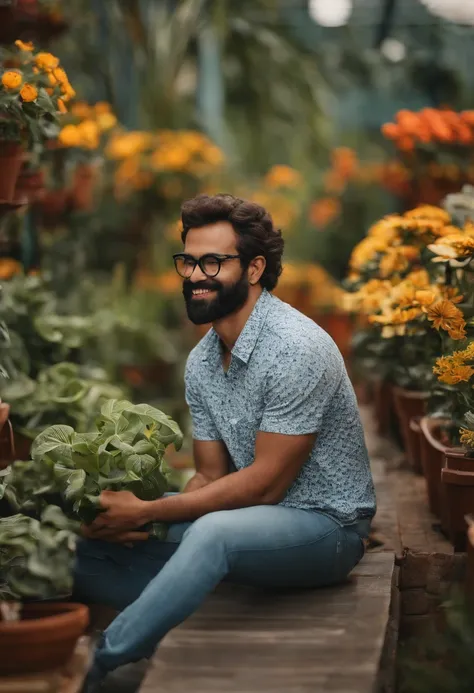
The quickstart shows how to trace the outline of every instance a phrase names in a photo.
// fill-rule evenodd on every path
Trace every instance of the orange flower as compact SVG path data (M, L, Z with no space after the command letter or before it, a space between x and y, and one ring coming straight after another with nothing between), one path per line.
M15 90L19 89L22 84L22 74L18 71L10 70L3 73L1 80L3 85L6 89Z
M397 124L391 123L387 123L382 126L382 133L385 138L393 140L398 140L402 134L401 129Z
M44 52L39 52L35 57L35 62L38 67L44 71L49 72L53 70L59 66L59 59L50 53Z
M404 135L408 135L417 136L420 128L420 122L419 115L413 112L406 110L400 110L397 114L396 118L399 125L402 130Z
M433 327L438 330L442 329L448 332L453 339L461 339L465 334L464 330L465 324L462 312L449 300L443 299L424 309L429 320L433 323Z
M30 52L34 50L34 46L32 42L24 42L20 40L15 40L15 45L21 50L26 52Z
M309 217L311 222L316 226L320 227L324 227L340 214L341 208L340 202L336 198L328 197L327 198L323 198L315 202L311 205Z
M397 141L397 145L400 150L403 151L410 152L408 151L413 151L415 147L415 141L413 137L406 135L408 136L403 136Z
M22 265L17 261L11 258L4 258L0 260L0 280L6 280L12 278L13 276L22 272Z
M57 103L59 112L64 114L68 112L68 110L64 102L61 98L58 98L58 99Z
M340 147L333 150L332 155L332 166L342 177L347 178L351 177L356 171L358 164L357 156L354 150L348 147Z
M20 92L21 99L25 102L32 102L36 100L38 96L38 91L34 85L27 83L25 83Z

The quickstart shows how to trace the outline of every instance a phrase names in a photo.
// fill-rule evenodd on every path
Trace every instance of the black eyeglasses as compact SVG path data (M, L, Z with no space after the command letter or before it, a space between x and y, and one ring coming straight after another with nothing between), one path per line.
M197 259L190 255L182 253L173 255L176 270L179 275L184 278L191 278L197 264L203 273L210 278L216 277L219 273L221 268L221 264L228 260L240 258L240 255L205 254L201 258Z

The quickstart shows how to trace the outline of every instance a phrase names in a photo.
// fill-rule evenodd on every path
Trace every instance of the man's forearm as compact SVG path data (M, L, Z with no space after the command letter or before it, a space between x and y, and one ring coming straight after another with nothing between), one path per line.
M194 520L210 512L221 510L227 510L275 502L258 481L252 467L249 467L211 482L195 490L186 489L186 493L172 496L148 502L146 506L146 522L159 521L169 523Z

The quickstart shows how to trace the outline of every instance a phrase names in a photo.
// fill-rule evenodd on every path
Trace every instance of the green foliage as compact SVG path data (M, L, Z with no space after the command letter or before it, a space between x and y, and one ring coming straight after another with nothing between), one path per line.
M32 437L58 420L75 426L78 431L84 431L89 429L102 404L106 399L122 397L124 393L122 389L107 382L105 373L97 368L91 377L83 377L85 369L74 363L63 362L39 371L36 380L21 373L10 379L0 379L0 391L4 400L10 404L12 419L16 428L27 436Z
M49 427L35 439L31 450L32 461L26 463L18 462L13 464L5 480L4 491L6 497L15 508L38 511L52 494L59 494L65 511L72 517L87 523L92 521L99 511L99 497L103 490L129 490L142 500L153 500L160 497L168 490L167 469L164 460L165 448L172 443L177 450L181 447L183 438L180 428L173 420L162 412L146 404L134 405L127 401L111 399L104 404L96 423L97 431L80 434L69 426L59 425ZM163 528L156 525L154 535L160 536Z
M44 510L40 521L20 514L0 519L0 600L47 599L68 595L72 588L72 575L75 546L75 524L68 520L58 507L50 506Z
M467 603L460 595L455 595L453 599L444 606L445 626L443 630L421 640L409 640L404 647L406 654L402 655L400 663L401 678L400 693L461 693L471 693L474 688L474 610L472 604Z

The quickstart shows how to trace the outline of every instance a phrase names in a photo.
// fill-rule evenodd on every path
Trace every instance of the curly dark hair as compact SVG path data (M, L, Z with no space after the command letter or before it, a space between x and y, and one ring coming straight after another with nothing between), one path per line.
M275 228L270 214L260 205L233 196L229 194L219 194L212 196L202 194L185 202L182 206L181 217L183 227L182 238L184 244L187 234L191 228L197 228L222 221L226 221L230 223L238 237L237 249L241 257L241 265L246 268L254 257L263 256L266 261L266 266L260 280L261 286L270 291L275 288L282 271L282 258L284 243L280 229Z

